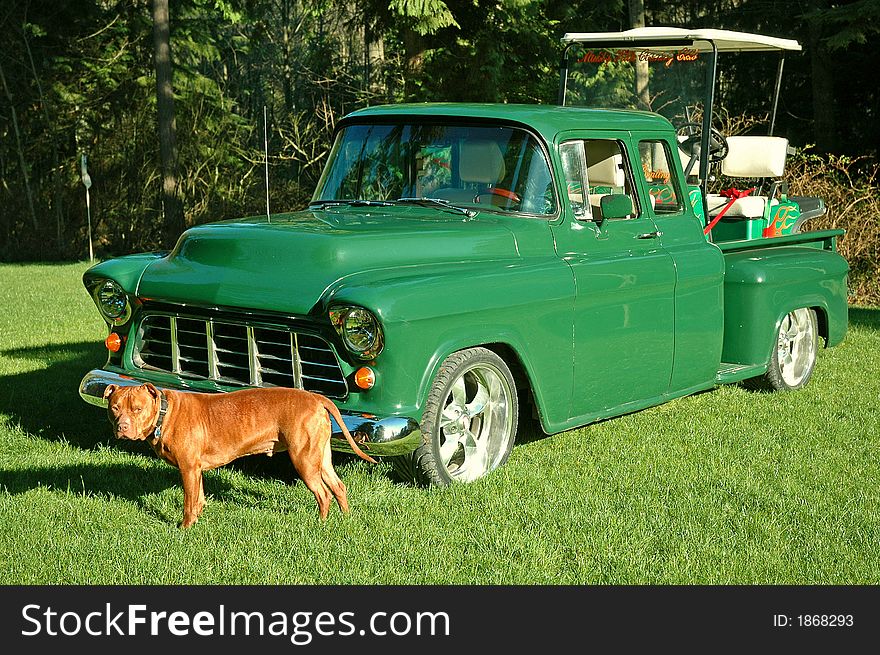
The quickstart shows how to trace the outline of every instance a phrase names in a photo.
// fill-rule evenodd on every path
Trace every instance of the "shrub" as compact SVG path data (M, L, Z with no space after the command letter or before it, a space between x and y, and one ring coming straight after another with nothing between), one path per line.
M847 232L838 242L840 252L850 263L850 302L856 304L880 305L880 279L877 274L880 269L880 163L868 157L854 158L837 155L817 155L808 148L800 150L788 160L786 177L789 182L789 194L793 196L811 196L823 198L828 209L825 216L806 223L805 230L843 229Z

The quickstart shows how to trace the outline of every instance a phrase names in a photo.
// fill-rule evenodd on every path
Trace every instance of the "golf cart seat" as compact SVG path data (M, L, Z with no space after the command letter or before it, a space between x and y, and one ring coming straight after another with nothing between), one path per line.
M721 164L721 173L727 177L753 179L770 179L776 183L783 177L788 150L788 140L782 137L764 136L734 136L726 138L730 150ZM737 199L725 214L725 218L741 218L752 219L763 218L767 216L768 203L774 204L774 188L771 187L770 196L752 195ZM728 202L728 198L717 194L708 194L707 200L710 216L716 216Z

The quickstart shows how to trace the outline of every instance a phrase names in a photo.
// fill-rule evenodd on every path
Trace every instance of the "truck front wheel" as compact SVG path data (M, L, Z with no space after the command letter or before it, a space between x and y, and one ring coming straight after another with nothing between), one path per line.
M512 450L518 421L518 402L515 384L509 368L499 356L490 350L478 347L460 351L451 355L443 362L429 392L421 424L424 443L409 456L394 458L393 463L397 471L406 478L421 484L444 486L454 481L469 482L482 477L504 463Z
M809 308L801 308L791 312L784 317L779 327L768 371L764 376L753 379L752 386L780 391L798 389L806 385L810 378L817 358L818 343L817 317L814 310Z

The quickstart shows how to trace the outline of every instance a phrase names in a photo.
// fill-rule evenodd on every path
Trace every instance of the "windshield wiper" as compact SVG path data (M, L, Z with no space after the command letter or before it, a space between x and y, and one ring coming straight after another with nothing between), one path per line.
M338 199L325 199L313 201L309 204L309 208L318 207L322 208L332 206L350 206L354 207L371 206L394 206L396 202L388 201L369 200L357 199L346 200Z
M381 206L395 206L401 204L416 204L424 206L432 206L460 213L470 218L477 215L477 211L454 205L447 200L427 197L403 197L396 200L375 200L353 199L349 200L337 199L325 199L314 201L309 204L309 208L322 208L338 206L362 207Z
M443 199L426 197L403 197L397 199L396 203L408 203L435 206L461 213L471 218L477 215L477 211L454 205L448 201Z

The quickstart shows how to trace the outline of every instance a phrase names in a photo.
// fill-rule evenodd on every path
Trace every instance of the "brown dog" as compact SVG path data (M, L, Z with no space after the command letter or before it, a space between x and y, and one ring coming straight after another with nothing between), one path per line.
M108 385L103 395L108 402L108 414L117 438L149 441L157 455L180 469L184 491L184 515L179 527L186 528L196 522L205 505L202 472L224 465L242 456L287 451L300 477L316 498L321 518L326 520L333 495L343 512L348 512L347 489L333 469L330 449L331 426L328 412L333 416L355 453L370 463L376 463L357 446L333 402L321 395L297 389L281 388L250 389L219 394L170 391L159 391L152 383L139 386Z

